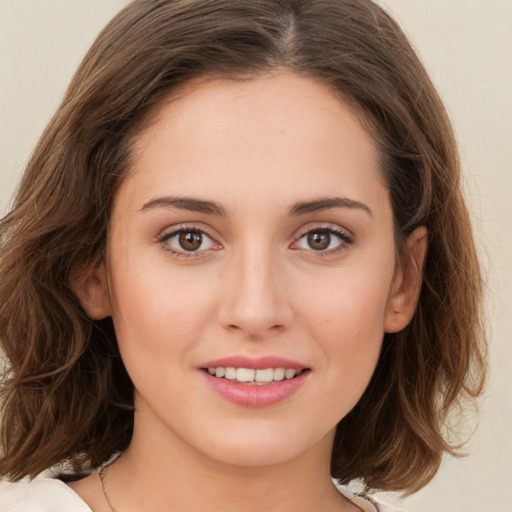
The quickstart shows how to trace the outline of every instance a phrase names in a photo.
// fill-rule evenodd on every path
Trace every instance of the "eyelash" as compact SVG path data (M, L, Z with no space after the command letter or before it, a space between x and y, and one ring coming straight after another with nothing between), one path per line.
M188 233L198 233L210 240L213 244L217 246L215 250L222 247L205 229L193 226L184 225L165 233L158 238L158 242L162 245L165 251L176 257L191 258L204 256L208 249L186 251L185 249L179 250L173 249L169 242L173 238L181 234Z
M340 244L334 248L325 250L315 250L311 248L308 252L313 253L315 257L325 258L335 256L344 251L348 250L350 245L354 242L352 236L342 229L336 228L330 225L325 225L323 226L315 226L307 229L298 236L292 245L296 245L301 240L308 235L312 233L325 233L338 239ZM301 250L299 248L295 250Z
M158 238L158 242L162 245L165 251L176 257L187 258L191 258L203 257L208 253L210 249L217 250L223 247L204 229L194 226L184 225L163 234ZM353 239L346 231L329 226L315 226L302 232L294 241L290 246L293 250L301 250L301 248L294 248L293 246L299 243L303 238L312 233L324 233L335 237L340 241L339 245L334 248L323 250L316 250L312 248L307 251L320 258L334 256L343 251L346 251L353 242ZM187 251L185 248L180 250L173 249L169 242L172 238L185 233L197 233L205 237L210 240L212 244L218 247Z

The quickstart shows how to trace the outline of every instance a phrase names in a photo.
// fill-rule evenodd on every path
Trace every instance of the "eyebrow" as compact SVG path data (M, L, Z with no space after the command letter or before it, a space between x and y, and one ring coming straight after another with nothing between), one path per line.
M373 212L367 205L361 202L343 197L326 197L324 198L316 199L311 201L299 202L294 205L290 210L290 215L294 216L298 216L310 213L318 212L333 208L342 208L359 209L367 213L371 217L373 218Z
M154 208L163 207L168 207L180 209L219 216L227 216L226 208L217 203L210 201L194 198L175 196L160 196L151 199L142 206L141 211L146 211ZM292 216L300 216L305 214L318 212L333 208L342 208L359 209L365 212L373 219L373 212L368 206L361 202L343 197L326 197L308 201L298 202L290 208L289 213Z
M141 211L149 210L158 207L171 207L196 212L221 216L226 216L226 210L219 204L209 201L193 198L174 196L162 196L160 197L156 197L147 202L142 206Z

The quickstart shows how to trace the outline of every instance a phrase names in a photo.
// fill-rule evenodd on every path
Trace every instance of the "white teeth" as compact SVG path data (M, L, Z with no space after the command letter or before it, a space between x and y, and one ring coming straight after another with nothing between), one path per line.
M285 375L285 369L283 368L278 368L274 369L274 380L279 381L284 379Z
M271 382L274 378L274 371L271 367L267 369L260 369L256 370L255 375L255 381L263 383L267 382Z
M232 367L229 367L225 368L225 378L231 380L235 380L236 378L236 368Z
M256 370L253 369L239 368L236 371L236 379L240 382L250 382L254 381Z
M294 377L296 373L295 370L291 369L286 369L285 372L285 377L286 379L290 379Z
M258 369L226 367L211 367L207 369L209 374L218 378L223 378L244 383L264 384L273 382L274 381L281 381L285 379L291 379L302 372L294 369L276 368Z

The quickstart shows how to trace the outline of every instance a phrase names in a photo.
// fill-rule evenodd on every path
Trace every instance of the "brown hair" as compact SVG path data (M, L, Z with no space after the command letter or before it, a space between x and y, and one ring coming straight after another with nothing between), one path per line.
M325 83L356 107L380 151L395 218L397 248L413 229L423 224L428 229L429 245L418 309L409 327L397 334L385 334L379 365L366 391L356 407L339 423L332 456L332 475L344 482L358 477L370 488L413 492L427 483L439 467L442 451L455 453L444 431L449 412L465 397L475 397L481 392L485 365L481 307L482 285L469 217L461 191L459 162L452 129L434 87L400 28L377 4L365 0L135 0L119 13L102 32L78 69L60 107L38 143L21 182L13 209L0 223L0 340L8 360L2 386L1 474L14 479L35 474L64 460L83 470L97 466L129 445L133 423L132 385L120 358L110 318L96 323L87 317L70 288L70 275L104 256L112 198L130 167L130 147L140 125L173 89L195 77L218 76L238 79L285 68Z

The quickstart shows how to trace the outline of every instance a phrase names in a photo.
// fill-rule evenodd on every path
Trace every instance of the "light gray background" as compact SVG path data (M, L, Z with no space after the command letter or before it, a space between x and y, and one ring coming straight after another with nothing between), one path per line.
M485 397L481 404L480 426L470 445L471 455L461 460L447 459L438 475L426 489L404 501L403 506L411 512L512 512L510 489L512 478L512 352L511 333L512 247L512 163L512 0L386 0L380 2L398 18L421 54L437 85L451 115L460 143L471 207L475 215L475 228L487 271L489 314L492 328L491 347L491 373ZM121 0L0 0L0 213L5 212L24 165L40 133L58 104L74 69L98 32L109 18L127 2Z

